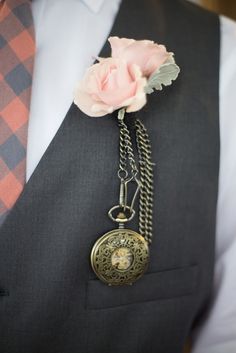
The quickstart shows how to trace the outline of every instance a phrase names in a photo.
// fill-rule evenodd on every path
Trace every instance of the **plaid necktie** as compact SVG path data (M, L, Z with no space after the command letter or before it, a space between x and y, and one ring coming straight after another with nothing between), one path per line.
M31 2L26 0L6 0L0 3L0 226L18 198L25 184L26 168L26 154L28 121L32 81L32 77L35 48L34 31L31 7Z

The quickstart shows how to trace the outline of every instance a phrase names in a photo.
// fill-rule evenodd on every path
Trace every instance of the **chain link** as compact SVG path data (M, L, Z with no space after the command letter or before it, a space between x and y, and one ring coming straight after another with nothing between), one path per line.
M153 213L153 177L154 179L153 170L153 165L151 157L151 143L146 129L142 122L138 119L136 119L135 124L136 139L139 159L139 170L135 161L134 152L129 130L123 119L118 119L118 121L120 132L120 138L119 149L120 155L118 175L122 182L129 177L130 172L132 176L136 180L139 173L141 184L139 202L139 232L146 240L150 244L152 240L153 226L152 227Z
M120 136L120 155L119 170L118 175L120 179L124 179L122 173L127 177L129 174L127 163L127 159L128 159L130 171L132 176L136 177L138 170L135 160L130 134L127 126L123 119L119 120Z
M151 145L148 133L143 123L138 119L135 121L136 133L136 138L139 156L140 174L141 187L140 191L139 214L139 231L144 237L150 245L152 241L153 227L153 208L154 186L154 176L152 158Z

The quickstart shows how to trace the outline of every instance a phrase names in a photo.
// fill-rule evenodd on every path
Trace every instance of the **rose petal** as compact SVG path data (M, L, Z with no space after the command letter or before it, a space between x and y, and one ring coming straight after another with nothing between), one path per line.
M85 76L76 88L74 103L86 114L95 117L106 115L122 107L127 107L127 111L136 111L142 107L146 102L146 97L144 89L147 83L147 79L142 77L142 73L140 69L137 65L129 65L121 59L107 58L89 68L86 72Z
M124 38L120 38L116 36L112 36L114 37L109 37L108 40L111 46L112 52L112 57L114 58L118 58L122 53L125 48L131 44L135 42L135 40L133 39Z
M148 40L140 40L136 41L132 39L121 38L115 37L110 37L109 41L111 45L112 53L112 58L118 58L126 62L130 65L135 64L139 66L142 71L143 76L148 77L156 70L167 60L170 55L166 50L165 46L156 44L152 41Z

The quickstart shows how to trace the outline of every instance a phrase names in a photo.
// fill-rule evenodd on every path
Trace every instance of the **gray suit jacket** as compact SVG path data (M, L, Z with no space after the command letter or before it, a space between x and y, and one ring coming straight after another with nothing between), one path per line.
M151 249L151 261L147 274L132 286L120 287L107 287L96 278L90 266L89 257L92 246L97 238L115 226L106 215L109 208L116 203L119 185L116 175L118 159L118 131L116 123L116 114L99 119L87 118L73 103L59 130L0 231L0 353L181 353L187 337L206 311L211 291L214 262L215 220L218 180L219 154L219 109L218 88L219 66L219 23L217 16L204 11L182 0L124 0L112 30L112 35L141 39L150 39L166 45L169 51L175 52L177 62L181 68L181 76L171 87L149 97L149 102L138 115L145 123L150 133L153 147L153 158L156 163L155 174L155 200L154 239ZM100 55L106 56L110 54L107 44ZM137 228L137 219L130 227Z

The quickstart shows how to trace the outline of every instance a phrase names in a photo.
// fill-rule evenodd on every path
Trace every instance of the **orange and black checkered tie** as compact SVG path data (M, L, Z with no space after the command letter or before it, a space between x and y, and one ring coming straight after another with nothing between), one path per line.
M32 81L33 66L35 51L35 45L33 21L31 7L31 1L23 0L3 0L0 4L0 226L18 198L25 184L26 168L26 153L28 122Z

